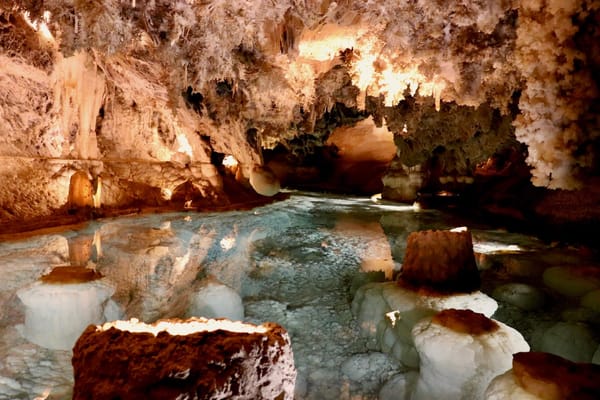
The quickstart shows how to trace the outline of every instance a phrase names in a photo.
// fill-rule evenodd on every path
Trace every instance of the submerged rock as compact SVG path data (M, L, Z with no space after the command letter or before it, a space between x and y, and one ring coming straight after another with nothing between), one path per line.
M543 281L547 286L561 294L572 297L578 297L592 291L600 288L600 268L594 267L551 267L546 270L543 275Z
M192 297L191 303L188 309L188 315L193 317L216 318L226 318L232 320L242 320L244 317L244 306L240 295L233 289L215 280L207 280L201 284L199 288Z
M544 305L545 297L542 291L532 286L521 283L511 283L498 286L493 293L493 297L498 300L508 303L527 311L535 310L540 308Z
M598 346L598 342L594 337L593 333L587 324L572 322L559 322L548 328L541 328L534 333L532 340L532 346L536 351L551 353L574 362L591 362L594 352Z

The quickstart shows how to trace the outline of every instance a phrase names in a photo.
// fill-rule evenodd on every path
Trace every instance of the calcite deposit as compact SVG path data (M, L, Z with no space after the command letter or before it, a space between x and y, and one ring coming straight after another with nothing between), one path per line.
M498 321L492 320L481 314L468 310L446 309L428 319L424 319L415 325L412 331L416 348L421 360L419 377L412 399L481 399L490 382L494 377L510 368L514 353L529 351L529 345L518 331Z
M537 207L533 187L588 190L599 174L598 69L600 65L600 7L596 0L466 0L368 1L292 0L276 1L106 0L91 2L72 0L4 0L0 2L0 172L0 221L13 230L28 229L17 222L53 223L52 217L84 214L84 218L143 207L201 208L246 202L277 193L280 184L361 193L383 190L385 198L407 201L439 190L470 193L485 199L488 191L514 193L514 197L490 197L501 206L547 216L549 206ZM490 186L476 170L496 162L519 166L523 174L508 176L501 169L486 169L502 179ZM229 175L221 162L230 156L239 162L238 173ZM379 146L378 129L387 129L395 145ZM598 205L597 196L581 206L574 196L567 203L588 209ZM344 148L347 143L374 150L357 155ZM569 217L582 222L588 214L575 213ZM519 196L532 199L527 203L519 202Z
M480 279L473 251L471 232L465 228L460 230L440 231L433 230L413 232L408 237L400 281L401 284L406 284L448 292L462 292L467 293L478 289L480 285Z
M484 398L488 400L497 400L519 398L529 400L590 399L597 399L600 395L600 366L592 364L575 363L551 354L540 352L520 352L513 355L512 369L494 379L486 390Z
M258 326L225 320L190 319L186 320L162 320L152 325L147 325L138 321L117 321L100 326L89 326L78 340L73 349L73 364L75 380L73 399L125 398L130 399L155 399L178 398L216 399L229 398L264 399L292 399L296 375L289 337L286 331L278 325L269 323Z

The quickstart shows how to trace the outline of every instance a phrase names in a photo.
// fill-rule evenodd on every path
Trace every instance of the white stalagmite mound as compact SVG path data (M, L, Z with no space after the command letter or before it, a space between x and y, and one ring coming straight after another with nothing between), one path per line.
M429 293L400 286L397 282L388 282L384 283L371 283L363 286L357 291L352 304L352 309L365 336L371 338L372 346L391 355L407 367L418 367L419 358L414 346L411 332L414 325L422 319L442 310L450 308L459 309L469 309L489 317L495 312L498 306L495 300L481 292L450 294L444 295Z
M79 336L88 325L105 322L105 308L110 297L114 292L114 288L102 281L96 280L89 282L81 283L59 284L37 282L28 287L20 290L17 294L25 306L25 322L23 330L23 334L26 339L45 348L57 350L70 350Z
M416 324L412 331L415 345L420 357L420 374L412 400L443 399L481 399L488 385L493 378L511 368L513 353L529 351L529 345L518 331L504 324L468 310L444 310L430 319L425 319Z

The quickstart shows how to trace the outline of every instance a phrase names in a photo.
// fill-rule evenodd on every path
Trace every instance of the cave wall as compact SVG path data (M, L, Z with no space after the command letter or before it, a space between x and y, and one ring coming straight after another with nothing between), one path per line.
M17 221L64 212L68 207L70 177L77 171L85 171L94 187L101 186L100 203L106 207L125 207L133 204L166 205L176 189L191 186L195 203L212 204L229 201L221 166L216 161L229 154L239 162L236 180L247 187L253 171L268 162L272 150L284 149L288 175L324 148L332 131L370 117L393 133L398 151L383 182L391 198L407 200L434 179L471 176L477 164L518 141L527 146L526 158L534 185L550 188L576 189L599 172L598 67L600 60L599 28L600 2L592 0L538 0L365 1L291 0L279 1L107 0L92 2L77 0L0 0L0 176L4 184L0 192L0 221ZM351 110L352 118L331 118L333 112L342 108Z

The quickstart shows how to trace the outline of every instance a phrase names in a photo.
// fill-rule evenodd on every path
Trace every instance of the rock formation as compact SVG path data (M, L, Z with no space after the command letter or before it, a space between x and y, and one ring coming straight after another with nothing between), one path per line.
M600 65L600 8L595 0L554 1L550 0L453 0L449 1L419 0L411 2L306 0L266 1L106 0L91 3L74 0L0 0L0 175L4 184L0 194L0 221L14 223L65 214L71 205L90 214L135 207L204 207L253 200L251 186L266 195L276 192L278 183L347 192L382 190L385 197L405 201L440 190L467 193L491 211L505 213L513 207L545 217L556 202L577 203L563 191L544 204L546 190L536 191L530 183L543 188L591 190L599 175L598 69ZM377 129L360 130L366 120L389 131L397 147L391 164L387 148L360 160L345 160L344 142L367 146L377 142ZM577 223L588 219L600 196L598 192L585 204L565 217ZM72 186L74 173L87 175L96 197L91 204L85 188ZM240 163L236 177L226 174L221 161L230 155ZM273 171L266 184L256 184L256 171ZM185 195L172 198L177 189L185 188Z
M152 325L146 325L135 320L117 321L100 326L89 326L77 341L73 350L73 363L75 378L73 399L121 398L136 399L192 398L205 399L236 398L269 399L293 399L296 374L288 333L281 327L271 323L258 326L225 320L192 319L188 320L162 320Z
M400 279L401 283L450 292L470 292L478 289L480 285L480 279L474 255L471 233L465 228L464 230L440 231L420 231L411 233L407 239L407 245Z
M513 355L512 369L494 379L486 390L484 398L488 400L498 400L518 398L526 400L595 399L600 396L600 366L592 364L575 363L551 354L539 352L521 352Z
M102 323L107 320L106 316L109 303L115 304L110 298L115 290L100 274L91 269L79 267L55 267L52 271L41 277L38 281L19 290L17 295L25 307L25 321L23 329L23 336L31 342L43 347L56 350L70 350L79 336L89 324Z
M492 320L482 315L469 310L446 309L430 318L422 320L416 324L412 331L416 348L421 360L419 378L412 398L416 400L437 398L454 399L481 398L490 382L494 377L510 368L514 353L529 351L529 345L518 331L498 321Z

